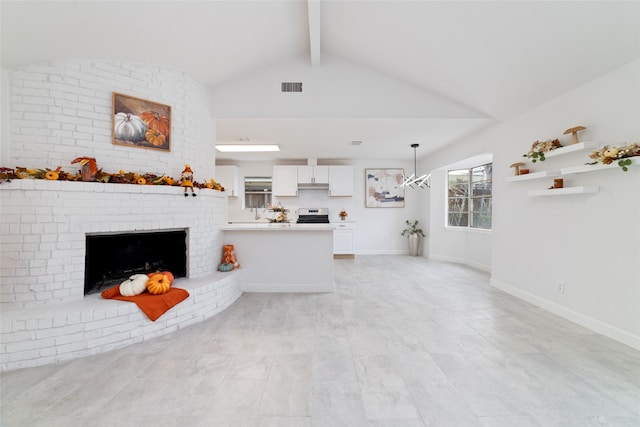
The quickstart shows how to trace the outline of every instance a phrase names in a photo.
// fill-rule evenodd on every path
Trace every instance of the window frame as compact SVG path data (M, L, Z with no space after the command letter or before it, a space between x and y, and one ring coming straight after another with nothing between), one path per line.
M493 226L492 220L493 184L493 161L466 168L452 169L447 170L446 179L445 224L445 228L456 230L469 230L485 232L491 231ZM466 185L468 186L465 198L451 196L452 186L451 181L451 172L466 172ZM451 212L451 199L464 199L464 209L457 212ZM451 213L457 213L466 217L466 225L459 225L451 224ZM475 216L483 214L487 215L487 211L489 216L488 227L479 227ZM488 184L488 195L484 194L474 195L474 185L483 184ZM484 179L478 180L474 180L473 170L483 168L485 175ZM488 211L484 210L475 211L476 202L483 199L485 206L488 206ZM489 165L489 173L486 172ZM484 191L487 191L486 185Z
M244 209L266 209L272 202L272 197L273 180L271 176L246 176L243 180L243 201ZM246 184L251 181L258 182L270 182L269 190L265 189L261 192L251 192L251 186ZM263 199L262 203L254 204L248 203L248 198L253 198L250 196L257 196L261 195ZM261 197L255 197L255 199L259 199Z

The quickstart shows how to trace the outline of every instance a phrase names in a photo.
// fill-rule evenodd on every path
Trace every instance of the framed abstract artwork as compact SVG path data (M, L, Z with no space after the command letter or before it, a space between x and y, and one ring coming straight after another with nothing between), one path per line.
M112 138L113 144L127 146L160 150L165 151L170 151L171 127L171 107L167 105L113 92Z
M404 173L404 169L392 169L365 169L365 176L366 194L365 203L367 208L400 208L404 207L404 187L402 186Z

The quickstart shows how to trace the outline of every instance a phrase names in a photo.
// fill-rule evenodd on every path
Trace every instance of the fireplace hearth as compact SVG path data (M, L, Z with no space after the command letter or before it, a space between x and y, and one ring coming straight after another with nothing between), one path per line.
M172 272L175 278L186 277L187 255L187 232L185 228L180 230L162 230L150 232L136 232L112 234L86 234L86 245L84 294L87 295L99 292L122 282L134 274L146 274L159 270Z

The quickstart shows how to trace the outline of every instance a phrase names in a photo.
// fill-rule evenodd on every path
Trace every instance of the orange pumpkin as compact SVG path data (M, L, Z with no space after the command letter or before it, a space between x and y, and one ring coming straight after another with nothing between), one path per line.
M146 183L147 183L145 178L143 177L138 177L136 181L137 184L140 185L146 185Z
M150 277L146 284L146 287L149 293L156 295L163 294L169 291L171 284L168 276L162 273L157 273Z
M170 130L170 123L168 118L154 111L147 111L140 114L140 118L146 123L149 129L158 131L167 137L169 136Z
M145 134L145 138L148 142L154 146L159 147L164 145L166 141L166 136L161 132L157 130L151 129L149 129Z
M174 280L174 275L170 272L166 271L162 273L166 276L167 276L170 282L170 284L173 284Z
M50 180L58 180L59 178L59 173L56 171L48 171L45 175L45 179Z
M155 272L149 273L148 276L150 278L155 275L157 274L161 274L166 275L171 285L174 281L174 276L171 272L167 271L157 271Z

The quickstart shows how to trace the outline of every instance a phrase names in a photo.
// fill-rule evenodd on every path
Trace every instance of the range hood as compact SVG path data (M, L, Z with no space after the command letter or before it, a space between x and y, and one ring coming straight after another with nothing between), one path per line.
M316 183L314 177L312 177L312 182L302 183L298 183L298 190L324 190L329 191L329 186L328 182L322 183ZM317 159L307 159L307 166L317 166Z
M329 184L327 183L298 183L298 189L301 190L329 190Z

